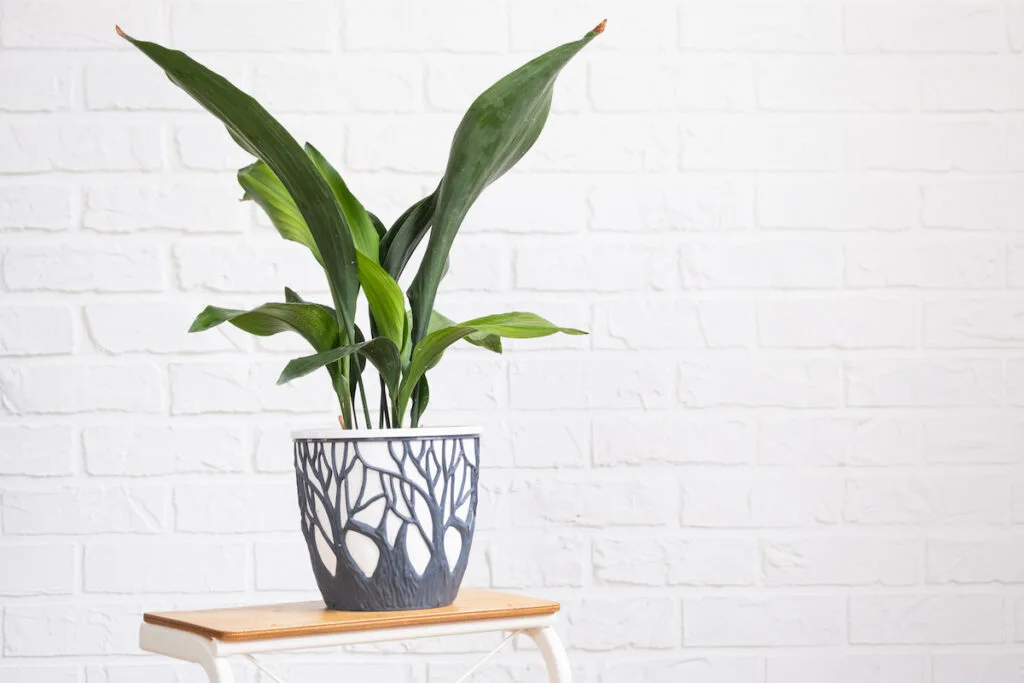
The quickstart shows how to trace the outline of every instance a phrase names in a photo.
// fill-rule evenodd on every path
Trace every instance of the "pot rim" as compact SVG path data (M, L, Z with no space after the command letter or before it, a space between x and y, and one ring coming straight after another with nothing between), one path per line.
M479 426L440 426L394 429L355 429L343 430L339 427L328 429L299 429L291 431L290 435L293 440L389 440L409 438L436 438L441 437L480 436L484 430Z

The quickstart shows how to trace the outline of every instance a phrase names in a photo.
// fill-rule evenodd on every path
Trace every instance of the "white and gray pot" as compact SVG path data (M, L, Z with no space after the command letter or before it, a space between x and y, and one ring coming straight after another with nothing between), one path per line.
M423 428L392 430L322 430L293 432L294 458L301 525L318 585L328 609L359 611L385 611L441 607L453 603L466 568L474 530L477 499L480 430L476 428Z

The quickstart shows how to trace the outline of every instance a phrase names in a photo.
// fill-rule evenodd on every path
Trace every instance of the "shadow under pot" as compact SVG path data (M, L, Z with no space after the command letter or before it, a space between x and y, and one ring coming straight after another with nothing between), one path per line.
M474 428L422 428L399 430L326 430L293 432L294 461L302 531L307 544L316 581L328 609L352 611L389 611L443 607L454 602L466 568L474 531L479 469L479 430Z

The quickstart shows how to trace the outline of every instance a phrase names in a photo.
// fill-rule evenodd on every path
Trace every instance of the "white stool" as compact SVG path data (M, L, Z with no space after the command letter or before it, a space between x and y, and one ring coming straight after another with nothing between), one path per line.
M326 610L322 602L312 602L194 611L146 613L140 631L140 646L143 650L202 665L212 683L234 683L233 673L226 659L233 656L245 656L255 663L252 654L486 632L510 632L502 645L518 632L527 635L536 643L544 659L550 683L571 683L569 664L565 651L553 627L560 605L555 602L483 590L463 589L454 604L444 608L397 612L347 612ZM464 678L498 650L500 646L468 671Z

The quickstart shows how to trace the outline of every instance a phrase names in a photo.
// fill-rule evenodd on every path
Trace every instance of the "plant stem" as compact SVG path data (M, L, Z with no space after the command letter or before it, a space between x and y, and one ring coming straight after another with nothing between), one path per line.
M372 427L372 419L368 407L364 386L361 375L357 379L357 386L360 394L361 402L365 419L365 425L368 430Z

